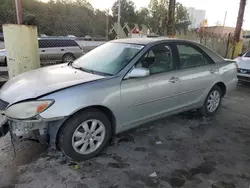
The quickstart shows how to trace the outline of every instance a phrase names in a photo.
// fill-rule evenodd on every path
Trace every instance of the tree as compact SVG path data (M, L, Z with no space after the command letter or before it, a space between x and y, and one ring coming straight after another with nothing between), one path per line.
M151 17L150 21L151 31L156 32L154 33L158 32L161 35L163 31L166 27L167 19L167 14L168 10L167 7L168 1L164 0L151 0L149 5L149 9Z
M131 23L135 23L136 21L136 19L135 6L133 2L129 0L121 0L121 19L120 21L122 25L125 22ZM113 20L115 23L118 19L118 0L113 4L112 11L113 16Z
M181 4L180 3L176 3L176 9L175 13L176 11L175 20L175 28L180 34L182 30L183 31L185 35L186 33L186 32L188 28L188 27L191 23L189 19L189 18L186 7L185 7Z
M99 36L106 37L106 21L107 17L104 11L96 10L91 6L88 0L50 0L46 3L40 0L22 0L22 3L24 15L24 19L29 15L34 15L37 25L39 33L56 36L64 36L70 34L78 36L84 36L88 35L97 37ZM151 0L149 6L140 9L136 11L134 3L130 0L121 0L121 23L128 22L130 28L134 28L134 23L137 23L139 26L143 24L148 26L154 32L163 35L167 27L168 9L169 0ZM14 7L14 0L0 0L0 26L3 24L16 22ZM177 3L176 10L176 27L179 31L186 30L189 23L186 8L182 5ZM112 9L113 15L109 15L109 22L110 26L117 21L118 5L118 0L113 5Z
M215 22L215 26L222 26L221 22L220 21L216 21L218 22Z
M140 10L136 11L136 16L137 20L136 18L136 23L140 24L149 25L150 17L150 13L148 8L141 8Z

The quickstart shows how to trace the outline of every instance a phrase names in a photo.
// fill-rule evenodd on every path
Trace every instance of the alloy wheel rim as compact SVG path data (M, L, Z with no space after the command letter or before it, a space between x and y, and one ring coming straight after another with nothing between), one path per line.
M74 60L73 57L69 56L66 56L64 59L65 62L70 62Z
M78 126L73 134L72 139L72 145L75 151L80 154L85 155L92 153L98 149L102 144L104 140L106 132L106 130L104 124L100 121L95 119L91 119L84 122Z
M213 112L218 108L219 104L221 99L220 94L219 92L215 90L216 91L211 92L211 93L208 98L207 105L207 110L212 113Z

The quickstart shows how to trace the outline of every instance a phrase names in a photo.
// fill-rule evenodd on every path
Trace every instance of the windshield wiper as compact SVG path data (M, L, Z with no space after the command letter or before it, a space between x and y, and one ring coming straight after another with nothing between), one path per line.
M90 73L95 74L95 72L89 69L83 68L84 67L79 67L78 69L83 71L86 72Z
M80 67L77 67L73 66L73 61L70 61L68 64L68 66L71 66L75 69L81 70L85 72L92 73L94 74L91 70Z
M114 76L112 74L101 72L89 69L88 69L81 67L79 69L84 71L87 72L94 74L108 76Z
M82 67L74 67L73 65L73 61L72 61L68 63L68 66L71 66L76 69L86 72L99 75L109 76L113 76L113 74L106 73L92 70L91 69L87 69Z

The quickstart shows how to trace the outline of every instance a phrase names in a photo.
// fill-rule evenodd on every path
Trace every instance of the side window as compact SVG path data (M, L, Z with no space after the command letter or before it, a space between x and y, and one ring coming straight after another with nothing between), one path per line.
M38 41L39 45L39 48L49 48L49 43L48 42L50 41L44 40L40 40Z
M78 46L78 44L73 40L67 40L66 43L67 41L67 46L74 47Z
M48 44L49 48L59 48L63 46L63 41L61 40L48 40L46 41Z
M150 73L150 75L164 72L168 72L174 70L175 67L173 63L172 52L170 46L166 45L157 45L150 49L139 61L136 65L136 67L141 67L149 69Z
M210 59L209 59L203 54L195 48L191 46L182 44L184 45L177 45L178 53L179 53L180 63L180 67L181 69L200 66L206 65L212 63Z
M52 43L52 47L56 47L54 48L58 47L57 48L63 47L63 42L65 41L59 40L53 40Z

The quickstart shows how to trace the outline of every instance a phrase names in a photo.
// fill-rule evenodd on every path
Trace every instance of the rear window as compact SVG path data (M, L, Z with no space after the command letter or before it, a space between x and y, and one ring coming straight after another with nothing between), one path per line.
M79 47L77 43L73 40L39 40L39 48L46 48L61 47Z

